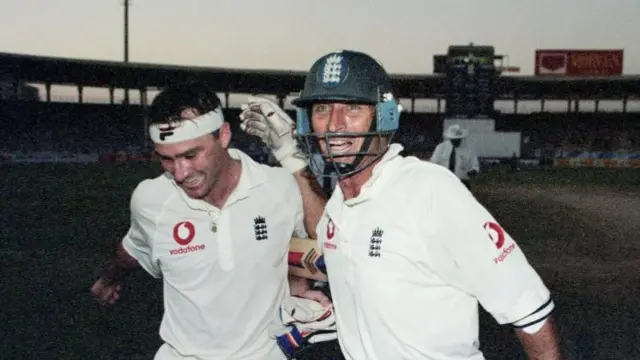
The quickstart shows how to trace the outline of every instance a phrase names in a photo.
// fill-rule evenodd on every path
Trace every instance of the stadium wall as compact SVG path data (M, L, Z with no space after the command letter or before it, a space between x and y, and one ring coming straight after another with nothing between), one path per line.
M565 168L640 168L640 152L571 152L553 160L554 167Z
M124 151L109 153L80 154L65 152L32 152L28 153L6 152L0 152L0 165L21 164L89 164L93 163L110 164L153 161L153 156L151 152ZM594 154L590 157L579 156L550 159L552 162L546 162L539 159L518 159L519 165L523 167L544 167L550 165L559 168L629 168L640 169L640 152L635 153L610 153ZM496 159L489 158L480 160L484 168L502 164L510 164L510 159ZM259 158L261 154L255 152L250 154L255 160L265 160ZM429 155L424 154L423 158Z

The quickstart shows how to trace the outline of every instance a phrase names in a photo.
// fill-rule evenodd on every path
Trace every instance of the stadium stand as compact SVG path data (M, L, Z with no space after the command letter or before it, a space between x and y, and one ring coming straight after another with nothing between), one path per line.
M228 95L240 93L273 94L281 100L301 88L305 74L298 72L259 72L234 69L198 68L40 57L27 55L0 53L0 65L4 69L2 99L0 103L1 139L0 154L5 161L47 161L51 156L71 159L74 154L85 154L92 158L149 159L144 123L144 106L114 102L113 90L125 87L145 98L148 91L173 82L199 79L216 84L216 90L226 95L223 103L228 104ZM530 76L498 76L495 81L496 100L538 99L559 100L596 99L622 102L622 112L579 112L577 104L563 112L499 113L494 114L496 131L520 131L523 139L521 158L535 161L574 158L604 158L627 153L634 158L640 151L640 113L627 112L627 103L637 98L639 76L549 78ZM401 116L401 127L395 139L404 145L408 154L426 157L440 140L445 116L438 102L438 110L430 113L412 112L415 99L443 99L445 79L442 75L393 75L393 83L400 97L412 103ZM258 140L243 133L238 127L239 109L228 108L226 116L234 127L234 146L241 148L257 159L268 162L268 154ZM78 102L51 102L51 84L75 85L78 91ZM110 104L82 103L82 87L110 88ZM45 92L35 94L30 84L44 85Z
M123 151L136 153L145 150L144 109L137 105L122 105L1 101L0 106L0 118L4 125L0 129L0 135L4 140L0 146L0 150L6 152L67 152L101 154ZM602 113L534 113L530 114L502 114L496 116L496 128L501 131L521 131L528 140L523 149L523 155L533 157L556 157L561 152L592 151L640 151L640 114ZM442 117L437 114L416 114L404 113L401 120L401 128L395 139L404 145L409 153L426 154L438 143L442 129ZM234 133L234 145L259 158L266 156L263 148L256 139L245 135L238 127L239 109L226 109L226 116L233 125Z

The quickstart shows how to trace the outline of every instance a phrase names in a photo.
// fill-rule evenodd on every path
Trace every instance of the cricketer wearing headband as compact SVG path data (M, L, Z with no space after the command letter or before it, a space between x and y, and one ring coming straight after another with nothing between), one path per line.
M319 247L324 255L335 313L339 342L344 356L350 360L422 359L427 360L484 360L478 344L479 319L478 306L482 305L499 323L512 327L530 359L561 360L552 312L554 305L551 294L518 245L452 172L442 166L400 155L403 147L391 140L399 126L400 108L391 88L391 79L379 62L365 53L344 50L327 54L316 61L309 70L302 92L293 103L297 108L296 136L303 142L299 150L292 131L279 130L295 123L274 104L265 99L250 98L243 116L245 132L264 138L279 135L278 140L267 142L281 158L319 155L333 167L338 180L317 228Z
M289 294L323 302L329 301L322 293L294 283L289 290L287 259L290 237L306 237L303 215L303 204L294 176L288 171L259 164L241 151L227 147L231 138L230 126L224 119L219 98L205 85L196 83L171 86L163 90L154 100L150 108L151 123L149 132L164 172L161 176L143 181L136 187L130 200L131 222L129 230L117 248L115 256L92 288L93 295L104 304L113 304L120 296L120 280L131 271L140 267L154 277L163 280L164 312L160 328L160 335L164 343L155 355L156 360L182 359L277 360L285 358L270 330L271 325L280 321L280 306Z

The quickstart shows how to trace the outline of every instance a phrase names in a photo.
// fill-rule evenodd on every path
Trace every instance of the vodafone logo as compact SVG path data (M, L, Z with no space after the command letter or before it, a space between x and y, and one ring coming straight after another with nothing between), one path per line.
M331 242L325 241L323 245L323 246L325 249L329 249L333 250L337 249L337 245L335 243Z
M189 245L195 237L195 227L192 222L187 221L183 221L176 224L173 229L173 238L175 242L181 246L180 248L169 250L170 255L176 255L185 254L193 252L197 252L205 249L205 244L193 245Z
M483 227L487 232L490 239L495 245L498 250L502 250L499 255L493 258L494 263L498 264L504 261L508 256L514 250L516 245L515 242L503 249L505 242L505 235L504 231L501 226L494 222L486 222Z
M335 233L335 225L331 219L329 219L329 221L327 225L327 232L326 234L328 239L332 239L334 237Z
M173 229L173 237L176 242L177 243L182 246L186 246L194 239L195 235L195 227L191 222L187 221L183 221L176 224Z
M490 239L495 245L500 250L503 246L505 241L505 237L503 229L497 223L491 222L486 222L483 227L487 232Z

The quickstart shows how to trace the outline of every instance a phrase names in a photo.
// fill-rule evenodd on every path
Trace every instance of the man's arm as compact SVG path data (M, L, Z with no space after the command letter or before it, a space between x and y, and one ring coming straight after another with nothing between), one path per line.
M480 170L479 161L477 156L471 151L470 150L469 157L469 170L467 171L467 175L470 179L474 179L478 174Z
M134 258L123 248L122 243L119 243L117 247L114 255L109 261L108 265L103 271L99 278L108 283L113 283L118 282L135 270L139 269L140 265L136 259Z
M114 256L110 259L108 264L100 276L92 286L91 291L97 301L104 305L113 305L120 297L120 281L129 274L140 267L139 263L127 253L120 243L117 247Z
M441 275L450 282L478 299L481 305L502 325L513 326L522 346L531 359L555 360L561 358L556 331L551 316L555 306L549 290L527 260L523 252L513 238L501 227L497 221L469 192L465 191L463 185L449 174L446 178L438 179L437 184L431 185L439 190L433 193L433 197L428 210L437 221L431 222L429 226L438 227L439 238L447 240L440 243L450 261L442 261L448 272Z
M293 135L295 123L284 110L270 100L256 97L249 97L248 103L241 106L243 110L240 116L242 122L241 127L248 134L260 137L263 142L271 149L274 156L282 166L293 174L299 187L303 202L303 206L305 230L310 237L317 238L316 227L322 215L326 201L322 188L313 174L308 167L309 160L306 155L301 152Z
M289 274L288 276L288 280L290 288L290 295L311 300L317 301L323 306L329 306L332 304L331 299L324 294L321 290L314 290L311 285L311 281L305 278Z
M477 174L480 170L480 166L478 157L474 149L470 149L470 155L471 167L471 171L475 171Z
M547 317L543 326L535 332L531 334L522 329L516 329L515 332L527 354L529 359L534 360L561 360L562 358L558 340L557 331L552 316Z
M306 167L294 173L294 176L299 187L302 198L303 206L305 230L310 238L317 239L316 228L323 214L326 203L326 199L322 188L313 174L308 167Z
M148 211L144 205L145 200L149 195L141 183L134 191L130 202L131 224L127 233L118 244L114 254L91 289L94 296L102 303L113 304L119 298L120 288L119 282L136 269L142 267L154 277L160 278L160 271L151 259L152 247L147 234L154 233L155 225Z

